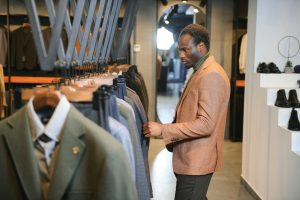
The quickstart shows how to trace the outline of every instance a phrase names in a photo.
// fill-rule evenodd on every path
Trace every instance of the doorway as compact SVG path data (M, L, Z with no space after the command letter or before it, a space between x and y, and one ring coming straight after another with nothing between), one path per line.
M157 40L157 94L156 98L157 104L157 121L164 123L171 123L173 120L177 103L179 99L187 77L191 74L181 62L178 52L178 37L182 29L189 24L197 23L205 26L205 15L203 11L204 9L192 4L186 3L181 3L177 4L173 4L168 6L164 6L164 11L161 12L160 17L158 21Z

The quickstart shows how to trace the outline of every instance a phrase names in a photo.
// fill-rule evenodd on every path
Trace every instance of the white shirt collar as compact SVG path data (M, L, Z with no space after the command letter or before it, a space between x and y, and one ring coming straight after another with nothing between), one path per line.
M30 127L32 131L32 137L34 142L43 132L53 140L57 142L59 141L59 137L65 121L68 113L70 109L70 104L64 95L61 95L60 100L58 104L55 109L54 113L52 114L51 118L48 123L44 126L34 109L33 105L33 101L34 97L32 97L29 101L27 105L27 110L29 118Z

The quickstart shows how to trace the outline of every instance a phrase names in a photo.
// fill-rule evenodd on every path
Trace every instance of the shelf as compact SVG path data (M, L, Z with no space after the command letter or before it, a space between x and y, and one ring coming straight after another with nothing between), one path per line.
M57 82L61 78L57 77L42 77L24 76L11 76L11 83L26 84L49 84ZM5 79L5 83L8 83L8 76L5 76L4 81Z
M245 87L245 80L236 80L235 85L237 87Z

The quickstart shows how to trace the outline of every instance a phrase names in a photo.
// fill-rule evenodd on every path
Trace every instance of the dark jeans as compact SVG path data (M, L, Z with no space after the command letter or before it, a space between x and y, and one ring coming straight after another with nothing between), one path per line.
M209 184L212 177L213 173L205 175L187 175L175 174L177 179L176 190L175 196L175 200L205 200L207 199L206 195L208 190Z

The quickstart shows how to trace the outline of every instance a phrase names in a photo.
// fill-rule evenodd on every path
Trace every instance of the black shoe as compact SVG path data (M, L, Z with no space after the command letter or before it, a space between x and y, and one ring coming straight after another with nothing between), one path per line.
M289 102L288 101L286 96L285 91L284 89L281 89L277 91L277 97L275 102L275 106L280 107L288 108L291 107Z
M265 62L262 62L261 64L260 62L257 68L257 73L270 73L270 70Z
M276 65L277 64L275 64L272 62L268 64L267 66L269 69L271 74L272 73L282 73Z
M300 103L298 99L296 90L295 89L291 89L289 92L289 96L288 101L290 103L291 107L293 107L300 108Z
M300 65L296 65L295 67L294 65L294 73L300 73Z
M288 124L288 129L294 131L300 131L300 123L298 117L297 111L296 111L294 107L291 112L290 118Z

